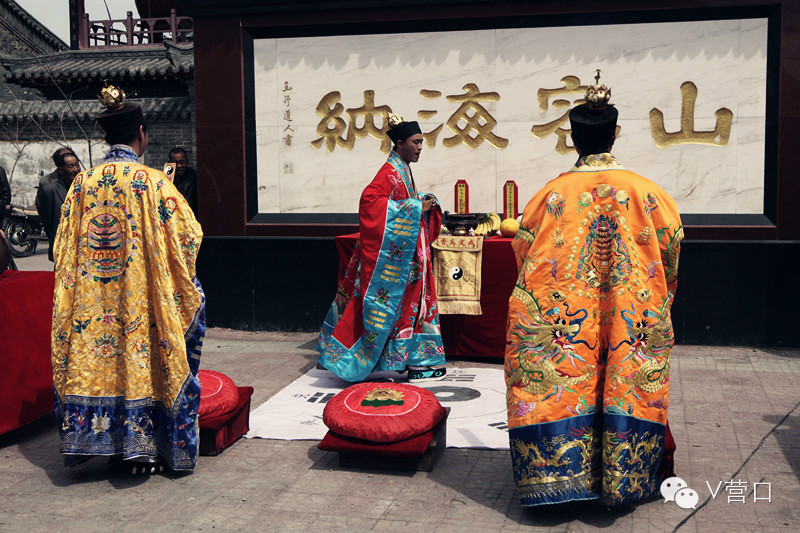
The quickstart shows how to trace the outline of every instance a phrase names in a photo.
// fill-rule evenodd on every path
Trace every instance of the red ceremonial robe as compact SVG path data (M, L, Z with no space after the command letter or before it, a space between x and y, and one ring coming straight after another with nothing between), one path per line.
M442 218L441 210L436 204L430 211L422 212L423 195L417 195L409 167L393 151L369 186L362 192L359 209L360 235L346 272L322 327L317 348L320 353L319 363L347 381L362 381L373 370L402 370L408 366L444 365L444 352L440 332L430 245L438 236Z

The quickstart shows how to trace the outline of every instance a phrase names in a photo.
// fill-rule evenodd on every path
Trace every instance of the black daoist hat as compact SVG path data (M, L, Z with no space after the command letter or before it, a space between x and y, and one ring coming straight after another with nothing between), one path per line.
M124 137L128 136L132 138L144 122L143 113L140 104L133 102L125 102L125 92L120 88L111 85L101 89L101 93L98 97L106 110L95 115L95 118L106 133Z
M605 85L599 85L600 72L598 68L595 80L597 85L589 85L585 97L586 103L577 106L570 111L569 118L572 130L573 141L583 147L593 147L597 144L609 141L614 137L619 111L610 102L611 90Z
M394 143L407 138L415 134L421 134L422 132L417 121L405 122L400 114L389 113L387 120L389 125L389 129L386 133Z

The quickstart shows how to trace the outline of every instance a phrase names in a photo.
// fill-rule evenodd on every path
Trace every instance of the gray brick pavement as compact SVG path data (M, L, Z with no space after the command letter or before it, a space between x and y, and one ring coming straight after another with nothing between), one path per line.
M671 380L670 423L677 442L676 471L707 503L694 512L657 500L627 510L610 510L591 502L522 510L515 497L508 451L448 449L432 473L387 472L340 468L334 454L319 451L312 441L241 440L217 457L201 457L194 475L162 475L136 479L111 476L100 458L67 470L58 452L57 433L52 416L0 437L0 531L122 531L303 531L326 532L382 531L425 532L669 532L739 532L800 532L800 508L795 504L800 493L800 391L800 351L680 346L674 348ZM314 365L313 334L239 332L214 329L207 335L201 367L225 372L239 384L255 386L254 408ZM746 503L728 502L724 488L712 500L706 482L713 488L733 476L748 483ZM753 483L770 483L772 501L753 502ZM481 366L489 364L455 360L456 366Z

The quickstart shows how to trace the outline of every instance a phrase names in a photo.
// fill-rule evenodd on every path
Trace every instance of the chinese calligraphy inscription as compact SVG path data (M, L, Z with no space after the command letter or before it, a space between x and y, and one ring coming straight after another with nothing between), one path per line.
M316 108L316 112L321 118L316 130L319 137L310 143L316 150L324 146L332 153L337 146L346 150L352 150L357 139L371 136L381 142L381 151L388 154L392 145L385 133L388 128L385 117L393 111L389 105L375 105L375 90L364 90L362 107L344 109L339 91L332 91L323 96ZM478 148L484 141L501 150L508 146L509 140L494 133L497 121L481 102L498 102L502 96L496 92L481 92L476 84L468 83L462 87L463 94L446 95L446 101L460 105L447 121L424 133L423 137L428 147L434 147L445 125L455 134L443 139L441 144L446 148L453 148L462 144L471 150ZM694 113L698 90L694 83L688 81L681 84L682 104L680 131L667 132L664 126L664 114L655 107L650 112L650 123L653 140L659 149L681 144L703 144L724 147L728 142L734 113L723 107L716 111L716 127L710 131L694 131ZM531 133L540 140L552 134L557 137L555 152L563 156L576 150L566 142L572 130L564 127L569 119L569 110L573 104L582 105L587 88L576 76L569 75L560 79L563 87L554 89L540 88L537 93L539 107L543 112L551 108L563 112L557 119L531 127ZM292 141L290 94L285 94L283 119L289 132L282 140L289 147ZM426 100L435 100L443 95L439 90L421 89L420 96ZM439 113L433 109L421 109L416 113L422 121L430 120ZM582 96L570 101L567 97L576 95ZM285 82L284 92L292 90ZM620 126L616 127L616 134L620 133Z
M724 146L728 143L733 117L733 112L726 108L720 108L715 112L716 122L714 130L708 131L694 131L694 118L695 104L698 92L697 86L691 80L682 84L680 88L682 96L681 127L679 131L671 133L667 132L664 126L664 114L655 107L650 112L650 121L652 136L657 147L661 149L680 144L701 144L717 146Z
M290 106L292 97L291 92L293 88L290 86L288 81L285 81L282 91L283 93L283 100L285 108L282 119L287 123L282 133L285 134L282 139L286 147L291 146L293 138L294 129L292 127L291 107Z
M443 145L449 149L462 143L472 150L476 148L485 140L497 148L504 149L508 144L508 140L497 136L492 131L498 123L479 102L484 101L494 102L499 101L500 95L496 92L480 93L477 84L469 83L462 87L466 94L446 96L447 102L461 102L460 106L447 122L448 127L457 135L443 139ZM463 128L458 123L463 120L466 124ZM469 135L475 131L475 136Z
M323 96L316 108L316 112L321 118L316 130L319 137L310 143L318 149L325 145L329 152L333 152L337 146L352 151L356 139L371 136L381 141L381 151L388 154L392 145L385 133L388 128L384 117L393 111L388 105L375 106L375 91L367 89L364 93L364 106L357 108L346 108L340 103L341 95L340 91L332 91ZM445 123L455 135L445 138L442 143L447 149L463 144L473 151L485 141L500 149L504 149L509 141L492 132L498 122L480 102L497 102L501 96L496 92L481 92L476 84L470 83L463 86L464 94L445 96L448 102L461 104ZM434 146L445 124L439 124L435 129L422 134L429 148ZM419 94L425 99L429 100L441 97L441 91L422 89ZM434 110L420 110L417 115L424 120L432 119L439 111ZM375 117L381 117L382 123L380 127L376 124ZM363 120L363 125L358 126L359 120ZM346 112L347 121L342 117Z

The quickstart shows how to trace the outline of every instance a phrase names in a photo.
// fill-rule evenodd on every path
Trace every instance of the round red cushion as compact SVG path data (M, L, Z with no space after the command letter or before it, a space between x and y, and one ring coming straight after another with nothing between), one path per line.
M201 398L198 413L200 418L207 418L221 415L234 410L238 403L239 397L239 392L233 381L227 376L219 372L200 369L198 375L201 387Z
M402 383L377 383L371 382L357 384L347 388L328 401L323 411L323 421L330 430L341 435L376 442L396 442L414 437L429 430L441 421L446 412L433 393L423 388Z

